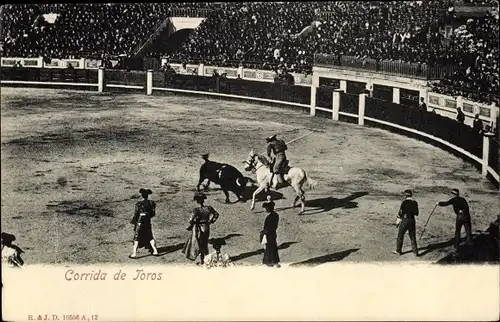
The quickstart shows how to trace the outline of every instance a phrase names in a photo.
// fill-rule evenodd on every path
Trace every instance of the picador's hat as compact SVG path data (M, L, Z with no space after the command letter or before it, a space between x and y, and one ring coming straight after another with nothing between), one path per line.
M142 187L139 191L140 194L143 195L149 195L153 193L152 190L148 189L144 189Z
M459 189L455 188L454 189L453 188L451 192L453 192L451 193L458 196L459 194Z
M276 134L271 135L270 137L266 138L266 141L269 142L275 139L276 139Z
M404 192L405 195L411 197L412 195L412 191L410 189L406 189Z
M211 239L210 241L215 249L220 249L222 245L223 246L226 245L226 242L224 238L213 238L215 239Z
M207 199L206 195L202 193L198 192L194 195L193 200L197 201L199 200L203 200Z

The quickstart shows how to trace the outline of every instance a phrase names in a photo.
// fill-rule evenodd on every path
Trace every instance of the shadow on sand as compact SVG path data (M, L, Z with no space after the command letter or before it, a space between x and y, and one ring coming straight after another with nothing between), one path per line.
M178 251L182 249L184 245L184 243L178 243L178 244L161 247L157 247L159 255L157 256L162 256ZM144 257L146 256L141 256Z
M459 247L456 253L452 252L437 261L436 264L448 265L459 264L470 264L479 263L498 264L500 263L499 240L499 220L498 218L493 222L489 226L485 231L472 237L472 244L464 244Z
M178 243L178 244L160 247L156 248L158 249L158 256L162 256L181 250L184 246L185 242L181 243ZM232 233L225 236L226 237L216 238L212 238L209 240L209 244L219 243L225 246L225 242L231 238L236 237L242 236L242 234ZM143 257L153 256L150 254L146 255L136 257L136 259L145 258Z
M344 198L340 199L332 197L326 197L309 200L306 200L305 205L307 207L312 207L315 209L307 209L303 215L313 215L323 213L338 208L342 208L346 209L353 208L357 208L357 202L352 201L356 199L369 194L369 192L364 191L360 192L356 192ZM289 210L294 208L291 206L278 208L274 209L277 211ZM300 208L300 202L297 203L296 207ZM254 213L264 213L264 211L257 211Z
M271 199L276 200L285 199L283 194L274 190L270 190L267 194L265 190L256 196L256 202L261 202L266 201L267 195L271 195ZM201 190L206 194L212 197L217 201L221 203L225 203L225 197L220 187L212 187L208 190ZM251 201L254 192L257 190L258 186L254 185L250 186L246 186L243 191L242 194L245 203L250 200ZM240 202L232 191L229 191L230 200L229 204L235 204ZM219 192L222 199L218 201L217 197L219 197Z
M340 199L332 197L328 197L315 199L311 200L306 200L306 207L314 207L313 212L307 212L307 215L319 214L320 213L327 212L334 209L339 208L346 208L344 209L357 208L359 203L352 201L369 194L369 192L365 191L360 192L355 192L348 196L344 198Z
M456 252L451 252L437 261L436 264L452 264L485 263L492 263L496 264L500 263L499 242L499 218L497 220L491 223L487 230L478 234L473 234L472 240L472 244L461 244ZM423 256L433 251L449 247L455 245L455 239L452 238L446 241L436 243L432 243L424 247L419 248L419 255ZM462 243L466 238L461 238ZM404 254L412 251L407 251L402 253Z
M305 206L315 208L313 209L309 209L302 215L312 215L327 212L337 208L346 208L344 209L353 208L357 208L357 202L352 201L356 199L369 194L369 192L363 191L359 192L355 192L348 196L344 198L324 197L310 200L306 200ZM285 210L292 209L291 205L290 207L279 208L275 210ZM300 207L300 203L298 201L297 205Z
M261 202L266 201L267 195L271 195L272 200L276 200L285 199L283 194L274 190L270 189L269 193L268 193L264 190L257 195L256 198L256 202ZM250 186L246 186L244 190L243 195L246 199L251 201L254 192L257 190L258 186L254 185Z
M321 256L313 258L300 262L290 264L290 266L317 266L325 263L339 261L345 258L351 254L352 253L356 252L360 249L358 248L353 248L355 249L350 249L335 253Z
M446 241L438 242L436 243L432 243L424 247L420 247L418 248L419 254L420 257L437 250L449 247L454 245L455 239L453 238ZM403 256L405 254L412 253L412 250L402 251Z
M257 255L265 253L263 249L259 249L254 251L244 253L231 257L231 261L235 262L240 260L248 258ZM278 250L281 250L289 248L292 245L298 243L296 242L286 242L284 243L283 243L278 246Z

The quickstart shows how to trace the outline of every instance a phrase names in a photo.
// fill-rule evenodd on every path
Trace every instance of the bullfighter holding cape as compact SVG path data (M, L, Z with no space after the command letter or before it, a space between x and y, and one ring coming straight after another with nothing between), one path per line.
M192 231L181 252L186 255L187 258L193 261L200 255L201 263L203 266L205 256L209 254L208 244L210 233L210 225L216 222L219 216L219 214L213 207L204 205L204 200L207 198L205 194L201 193L196 193L193 199L200 205L193 210L189 223L188 231Z

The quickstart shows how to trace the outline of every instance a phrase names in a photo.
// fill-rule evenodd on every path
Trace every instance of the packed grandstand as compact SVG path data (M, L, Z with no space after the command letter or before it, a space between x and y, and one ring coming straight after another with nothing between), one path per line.
M79 58L114 56L133 56L160 24L169 17L180 15L205 18L174 52L168 53L169 59L190 63L202 63L223 67L240 65L265 69L272 69L279 65L290 71L309 73L312 68L315 53L329 54L335 57L346 56L369 60L401 62L430 66L452 66L433 87L433 91L454 95L481 102L498 104L499 79L498 74L498 40L499 26L497 9L474 15L465 15L457 11L455 1L331 1L327 2L255 2L199 3L21 4L5 5L1 7L1 53L3 57ZM497 1L469 1L460 2L480 6L499 6ZM147 56L164 57L167 52L148 52Z

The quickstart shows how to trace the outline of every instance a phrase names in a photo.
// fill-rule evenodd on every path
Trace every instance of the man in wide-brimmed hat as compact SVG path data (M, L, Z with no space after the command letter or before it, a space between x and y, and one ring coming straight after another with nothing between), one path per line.
M274 158L272 160L273 165L271 171L273 172L273 176L270 181L271 183L275 174L278 182L277 188L282 185L283 185L285 181L282 172L285 164L287 160L285 152L287 150L287 146L285 142L281 139L277 138L276 134L274 134L269 137L265 139L268 144L267 149L267 156L272 159L272 154L274 154Z
M158 256L158 251L156 247L156 243L152 231L151 219L156 215L156 203L148 198L153 192L149 189L140 188L139 192L142 196L142 200L138 201L135 206L134 216L131 222L134 226L133 253L128 257L133 258L137 258L137 251L139 247L144 247L149 249L154 256Z
M208 244L210 233L210 225L216 222L220 214L211 206L204 205L204 201L207 199L206 195L200 192L197 192L192 199L200 205L194 209L191 217L189 221L190 226L186 229L192 232L184 246L182 251L188 259L195 261L199 254L201 260L200 264L204 264L204 257L209 254L208 248Z
M413 198L413 194L411 190L407 189L404 193L405 198L401 204L397 217L396 225L398 228L397 244L395 254L400 255L402 254L402 249L404 236L407 231L409 235L412 247L412 250L416 257L418 255L418 251L416 239L416 221L415 217L419 216L419 211L418 204Z
M219 267L223 267L234 266L230 259L229 255L225 253L222 253L221 249L223 245L227 245L225 239L221 238L216 238L211 241L213 247L215 251L205 257L205 264L207 268Z
M450 200L438 202L437 205L441 206L445 206L452 205L455 213L456 213L455 230L455 244L454 246L457 251L460 244L461 230L462 226L464 226L467 238L467 243L470 244L472 243L472 236L471 217L469 207L467 201L462 197L460 195L459 189L455 188L450 191L453 196Z
M278 252L277 237L277 230L279 222L279 216L274 210L275 204L269 197L268 201L264 202L262 206L266 211L268 215L265 220L263 229L261 232L261 242L265 248L262 263L268 266L280 267L280 260Z
M24 265L24 261L22 260L21 255L24 251L19 247L13 243L17 238L12 234L1 232L1 248L2 264L6 264L10 267L20 267Z
M200 192L196 192L194 196L193 197L193 201L195 201L199 203L199 204L203 206L204 202L207 198L207 197L204 193Z

